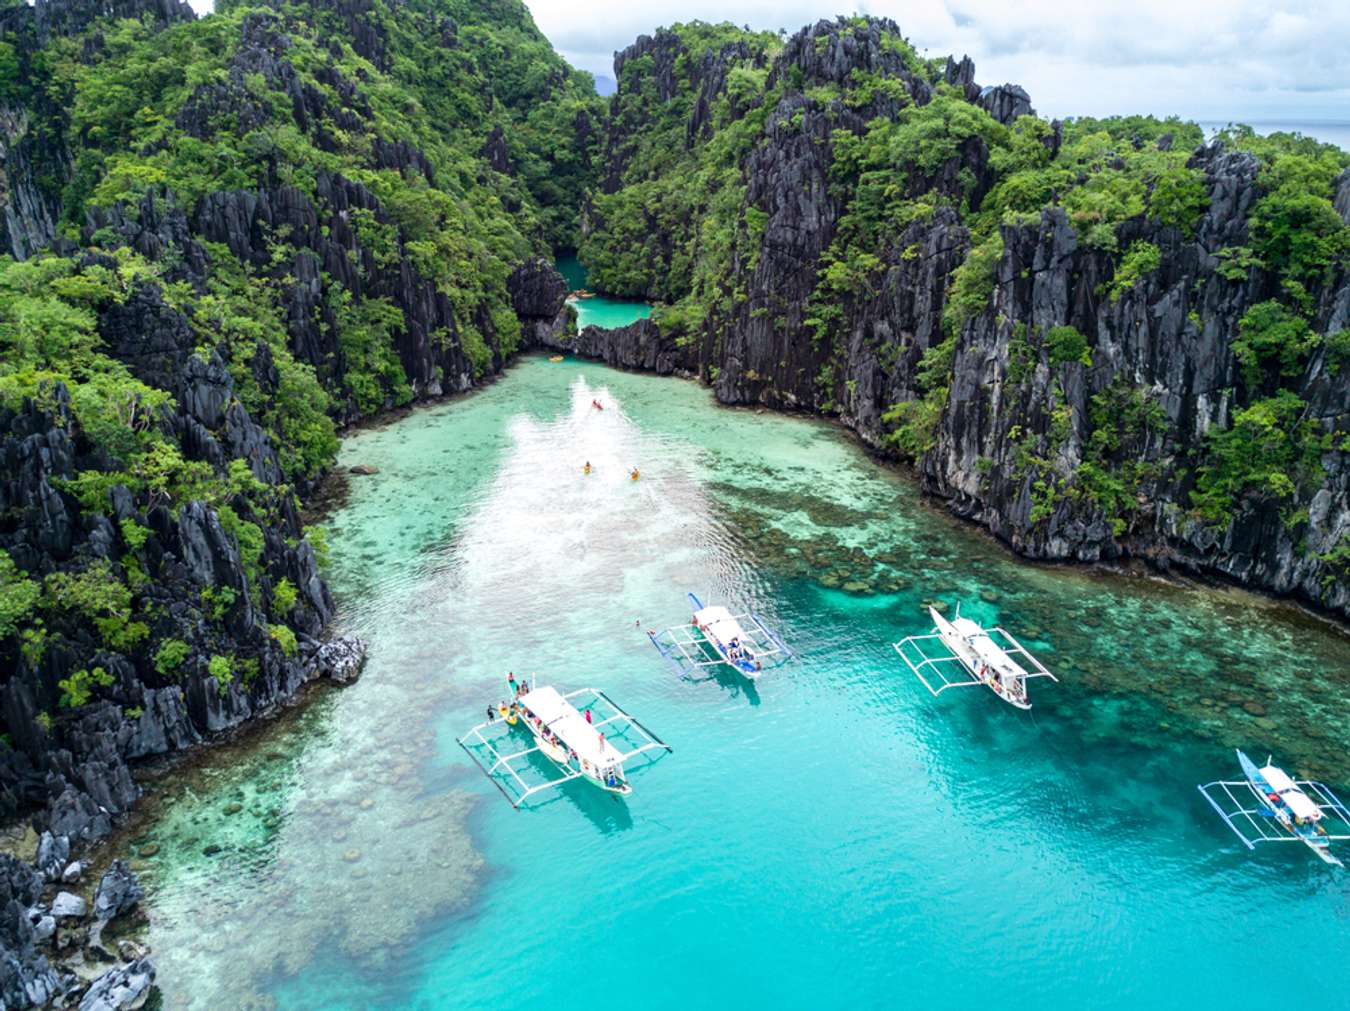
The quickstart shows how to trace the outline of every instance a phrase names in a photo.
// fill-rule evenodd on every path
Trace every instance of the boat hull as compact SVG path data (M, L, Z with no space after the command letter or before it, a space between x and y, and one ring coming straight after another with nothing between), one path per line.
M1006 688L994 677L980 677L979 670L983 658L974 650L964 636L954 624L930 607L930 614L941 641L960 661L969 672L1001 699L1016 708L1028 711L1031 707L1031 703L1025 695L1015 695Z
M1237 750L1239 763L1248 784L1262 809L1269 813L1281 827L1305 844L1319 859L1330 865L1343 866L1341 860L1330 852L1329 842L1320 837L1314 824L1296 824L1283 809L1276 808L1269 800L1269 794L1275 791L1255 763L1241 751Z
M632 788L625 780L621 780L615 785L611 785L595 774L583 762L580 768L572 762L569 752L564 748L545 739L536 727L527 720L524 725L534 739L541 753L562 772L568 774L580 774L580 777L600 790L617 795L626 796L632 793Z

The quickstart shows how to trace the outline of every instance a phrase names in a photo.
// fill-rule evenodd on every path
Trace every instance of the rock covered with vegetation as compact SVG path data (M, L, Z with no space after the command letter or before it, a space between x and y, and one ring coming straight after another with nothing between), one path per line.
M169 0L42 0L0 5L0 281L0 817L35 812L51 855L103 837L138 794L130 763L197 743L285 703L313 677L352 678L365 652L360 642L322 642L334 606L323 578L323 532L302 522L299 499L334 462L338 426L420 398L466 389L499 370L546 312L559 317L562 282L536 259L568 241L590 170L602 107L589 80L556 57L519 2L359 1L222 5L206 19ZM532 296L511 280L534 264Z
M915 461L926 487L1030 557L1089 560L1129 556L1216 573L1350 615L1350 445L1350 271L1350 154L1304 138L1232 129L1207 142L1194 124L1141 117L1049 123L1035 115L1026 92L1014 85L980 88L970 59L922 59L890 20L841 17L787 37L698 23L664 30L618 54L600 189L585 210L580 254L598 291L657 300L656 327L727 403L756 403L837 415L877 450ZM597 336L589 350L609 361L649 368L650 353L627 338Z

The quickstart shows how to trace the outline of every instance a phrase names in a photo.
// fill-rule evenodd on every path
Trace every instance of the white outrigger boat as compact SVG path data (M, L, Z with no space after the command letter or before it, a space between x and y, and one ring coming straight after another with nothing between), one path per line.
M722 605L705 606L695 594L687 593L693 608L691 623L647 633L654 646L681 677L688 679L694 671L722 665L730 667L751 680L758 678L767 666L776 666L791 658L792 652L777 634L752 612L735 614Z
M488 707L501 713L472 728L458 742L517 810L528 797L579 778L611 794L626 796L633 792L624 766L634 757L673 749L631 716L623 712L604 692L590 687L563 694L548 685L520 692L506 707ZM531 786L524 774L530 770L527 755L542 754L562 775ZM499 746L511 737L515 728L527 729L534 741L533 747L505 752Z
M984 685L1009 704L1024 710L1031 708L1026 684L1031 678L1044 677L1057 681L1053 674L1010 634L1000 627L984 629L977 622L959 615L949 621L930 605L929 612L934 625L933 631L924 635L909 636L893 645L908 667L935 697L950 688ZM924 643L936 643L947 650L946 655L930 656L924 649Z
M1319 782L1293 779L1268 759L1260 768L1240 750L1236 750L1237 757L1245 779L1240 781L1218 781L1198 786L1200 792L1233 832L1253 851L1257 843L1300 841L1324 862L1337 866L1344 866L1339 858L1330 852L1331 842L1350 840L1350 811L1326 785Z

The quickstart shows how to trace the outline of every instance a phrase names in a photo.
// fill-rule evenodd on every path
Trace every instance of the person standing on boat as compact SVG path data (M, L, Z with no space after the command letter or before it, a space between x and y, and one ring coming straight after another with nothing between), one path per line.
M516 680L513 672L508 672L508 684L514 694L516 692L517 686Z
M591 711L588 707L584 713L585 719L589 725L592 721L592 716Z

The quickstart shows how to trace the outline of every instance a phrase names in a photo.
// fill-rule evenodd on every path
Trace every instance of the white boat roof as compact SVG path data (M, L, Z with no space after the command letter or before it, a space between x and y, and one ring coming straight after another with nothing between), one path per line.
M704 627L706 633L711 635L724 645L728 645L733 640L740 639L749 644L748 637L739 623L723 605L711 605L696 611L694 615L696 621Z
M1260 770L1261 775L1278 794L1296 816L1306 819L1316 820L1321 818L1321 810L1297 785L1283 770L1272 765L1268 765Z
M580 758L601 769L621 762L624 756L607 740L601 743L600 732L551 685L536 688L522 696L518 702L535 716Z
M948 624L965 640L971 650L977 657L996 671L1016 677L1028 677L1027 671L1019 664L984 631L979 624L971 619L958 616ZM940 622L946 620L934 610L933 617L938 620L938 627L942 628Z

